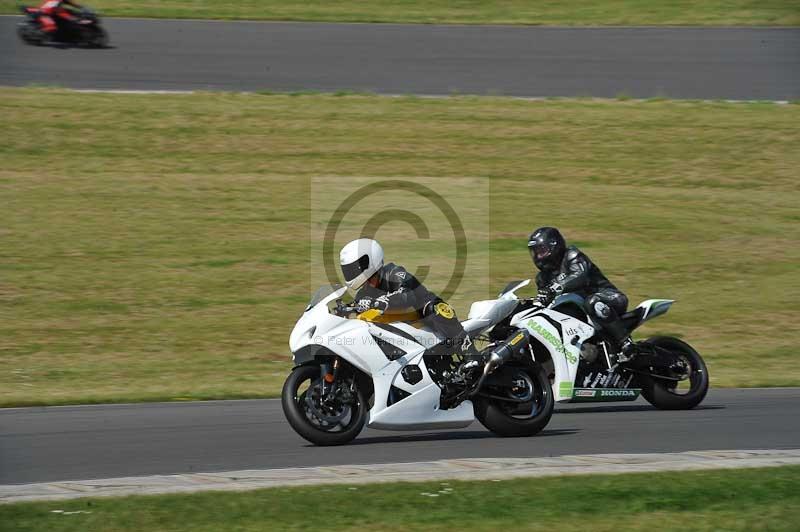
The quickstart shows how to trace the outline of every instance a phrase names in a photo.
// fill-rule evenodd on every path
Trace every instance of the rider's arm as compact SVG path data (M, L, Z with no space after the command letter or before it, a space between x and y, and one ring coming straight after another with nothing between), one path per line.
M386 273L388 291L384 293L366 286L357 293L354 299L354 305L358 308L359 312L363 312L369 309L377 309L383 312L411 308L417 309L417 291L422 288L418 281L402 267L397 267Z
M66 12L71 13L69 14L78 13L78 15L83 7L77 3L70 0L63 0L62 5Z
M58 11L59 16L65 19L72 21L76 21L78 18L75 14L80 8L80 6L69 0L63 0L59 6Z
M567 293L576 291L586 286L589 280L589 274L590 264L587 257L576 249L568 249L566 253L566 270L563 275L559 276L553 285L554 290L558 293Z
M420 310L426 301L419 301L424 292L428 292L424 288L414 276L408 272L401 266L397 266L387 273L387 281L389 291L378 299L385 301L390 309L404 309L411 308Z

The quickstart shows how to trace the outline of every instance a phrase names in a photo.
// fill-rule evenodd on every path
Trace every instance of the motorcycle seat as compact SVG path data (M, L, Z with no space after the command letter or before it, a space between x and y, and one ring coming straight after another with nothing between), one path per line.
M626 328L630 331L636 328L640 323L643 316L644 316L645 310L643 307L639 306L632 310L621 315L620 319Z
M484 329L490 325L491 325L491 321L487 319L476 318L473 318L462 321L461 324L465 331L470 337L474 337Z

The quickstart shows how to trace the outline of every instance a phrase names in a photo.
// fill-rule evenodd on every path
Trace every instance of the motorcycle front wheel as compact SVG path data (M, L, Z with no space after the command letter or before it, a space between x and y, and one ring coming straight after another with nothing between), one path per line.
M509 380L513 385L508 388L489 389L483 390L473 398L475 416L488 430L502 437L521 437L532 436L538 433L548 424L554 409L554 399L549 378L542 367L538 364L531 366L517 367L505 366L500 371L509 372Z
M30 22L25 22L17 25L17 36L25 43L33 45L40 45L44 42L44 37L40 29Z
M688 344L676 338L663 336L647 339L645 343L670 352L681 364L685 373L685 378L679 381L660 379L656 377L641 377L642 396L656 408L664 410L686 410L694 408L705 398L709 387L709 378L706 366L701 356Z
M87 46L91 48L106 48L109 43L108 33L102 28L98 26L95 26L85 31L84 37L84 41Z
M368 408L363 391L356 385L349 402L344 402L335 397L327 397L323 391L323 386L331 387L330 383L324 386L320 366L315 365L295 367L284 384L282 392L282 406L286 419L295 431L302 437L315 445L324 446L342 445L350 442L360 433L366 420Z

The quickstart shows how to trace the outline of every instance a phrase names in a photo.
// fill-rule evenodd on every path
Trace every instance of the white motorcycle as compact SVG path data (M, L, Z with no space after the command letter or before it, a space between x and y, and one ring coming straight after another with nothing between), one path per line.
M709 376L703 359L690 345L674 337L660 336L637 342L632 353L628 356L615 352L609 339L585 312L583 299L575 294L566 294L556 298L546 309L530 301L522 302L508 318L495 325L489 334L490 340L502 337L512 331L523 330L528 331L534 359L544 366L553 384L553 393L557 402L634 401L641 395L658 409L692 409L704 399L709 387ZM645 322L666 313L674 301L661 299L650 299L620 317L629 334Z
M509 327L507 337L490 339L485 333L510 316L521 302L513 292L528 282L508 286L497 299L475 302L462 326L474 341L489 341L484 350L485 365L463 375L459 370L462 360L434 332L422 325L417 314L406 316L384 316L372 310L359 314L354 307L342 303L345 287L324 287L317 291L291 333L290 344L295 366L282 388L282 406L288 422L299 435L316 445L338 445L352 441L364 426L392 430L445 429L467 427L476 418L491 431L502 436L531 436L542 430L550 420L555 404L549 376L535 358L528 328Z

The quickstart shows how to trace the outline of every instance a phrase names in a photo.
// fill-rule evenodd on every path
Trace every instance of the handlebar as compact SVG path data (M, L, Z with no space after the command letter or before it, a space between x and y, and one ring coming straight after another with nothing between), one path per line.
M334 311L336 315L341 316L346 316L353 313L358 313L358 307L351 305L345 305L340 298L339 300L336 301L336 305Z

